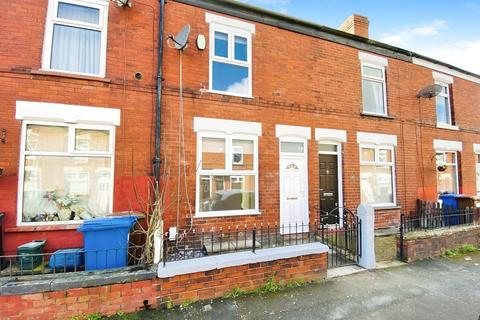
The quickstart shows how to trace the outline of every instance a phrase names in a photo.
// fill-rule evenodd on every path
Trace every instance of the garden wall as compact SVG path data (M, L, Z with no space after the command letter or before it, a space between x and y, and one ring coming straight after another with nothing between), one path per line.
M476 225L475 226L455 227L447 229L441 229L425 231L419 231L407 233L403 241L403 257L405 261L410 262L441 255L447 250L460 247L466 244L480 246L480 226Z
M100 313L104 315L112 315L119 311L132 312L145 308L151 308L164 307L169 301L176 305L186 301L190 302L221 297L227 292L239 288L245 290L252 290L261 286L271 277L276 281L300 279L306 282L325 279L327 270L327 252L317 253L261 262L241 264L234 266L222 268L216 268L198 272L157 279L155 273L151 273L151 279L126 283L106 284L93 287L86 287L93 284L83 281L84 287L53 291L49 291L46 286L37 286L41 292L31 292L35 285L32 280L24 286L24 293L20 293L22 289L14 289L16 284L0 286L0 319L68 319L73 316L84 314ZM196 261L181 261L186 265L202 265L201 258ZM123 279L116 277L117 282L127 282L128 278ZM78 277L71 281L79 283ZM65 278L62 286L67 287ZM230 263L236 263L231 258Z

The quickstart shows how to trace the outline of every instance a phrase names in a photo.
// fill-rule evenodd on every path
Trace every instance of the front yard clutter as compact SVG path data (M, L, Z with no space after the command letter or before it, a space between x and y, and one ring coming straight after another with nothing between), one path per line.
M33 270L39 266L42 262L42 258L41 255L46 242L46 240L34 240L30 242L20 245L17 249L17 254L21 257L19 258L20 270Z
M65 270L69 271L74 270L79 270L84 264L84 253L82 248L76 248L72 249L64 249L55 251L50 258L49 265L50 269L54 270Z
M99 218L86 221L76 230L84 234L85 266L86 271L100 270L123 267L127 265L128 244L129 234L130 230L137 220L137 216L120 216L122 217Z

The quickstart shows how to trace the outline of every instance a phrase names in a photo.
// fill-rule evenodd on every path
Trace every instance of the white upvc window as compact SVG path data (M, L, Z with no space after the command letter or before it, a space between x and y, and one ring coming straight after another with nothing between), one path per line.
M255 31L255 25L232 19L207 13L206 20L210 26L209 39L210 37L209 62L209 91L217 93L245 97L252 97L252 35Z
M437 193L440 194L449 193L458 194L458 174L457 155L457 151L442 151L436 150L437 182Z
M385 58L369 54L363 52L359 52L359 56L361 63L362 89L362 97L363 113L384 116L388 115L387 108L386 75L385 69L388 64L387 58Z
M35 121L24 120L22 124L21 150L18 206L19 210L18 225L57 224L77 223L83 220L103 216L112 211L113 195L114 139L115 133L114 126L96 125L70 124L63 122Z
M47 70L83 75L104 77L106 64L106 50L109 0L49 0L42 59L42 69Z
M473 144L473 148L475 156L476 168L476 190L477 196L480 196L480 144Z
M361 203L381 207L388 206L392 206L396 204L395 186L394 157L394 150L393 146L386 145L360 144L360 174L361 196Z
M438 127L453 129L459 129L453 125L451 98L450 85L454 84L453 83L453 77L449 75L433 71L432 76L436 84L441 86L441 91L436 97L436 119Z
M436 81L435 84L440 85L442 89L440 93L436 97L436 115L437 123L440 124L453 125L452 120L451 104L449 84L442 82Z
M236 215L259 214L258 179L258 137L261 133L261 125L258 123L206 118L194 118L194 125L197 136L197 156L196 217L210 217Z

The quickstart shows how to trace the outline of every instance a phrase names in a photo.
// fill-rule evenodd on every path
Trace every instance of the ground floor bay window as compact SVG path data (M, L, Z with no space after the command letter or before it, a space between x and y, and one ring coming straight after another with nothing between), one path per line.
M79 221L103 216L112 211L113 185L114 144L114 126L32 120L23 120L22 127L21 152L19 179L18 203L19 213L18 224L65 223ZM19 110L17 102L17 118L23 118L24 113L28 113L25 108ZM81 107L73 107L73 109L64 110L66 114ZM53 114L59 110L51 110Z
M255 123L205 118L195 118L195 129L197 133L197 183L196 216L210 216L252 214L258 214L258 144L257 135L260 133L258 129L259 125ZM236 133L235 128L240 123L244 123L245 127L239 126L241 133Z

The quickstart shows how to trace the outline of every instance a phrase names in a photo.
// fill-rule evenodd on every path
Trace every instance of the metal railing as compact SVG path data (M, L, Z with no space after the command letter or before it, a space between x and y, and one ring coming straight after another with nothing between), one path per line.
M412 213L409 215L401 214L400 219L400 238L399 253L400 259L404 260L404 241L408 233L456 227L461 226L476 225L480 224L480 208L467 208L459 210L455 210L448 208L442 208L434 206L429 206L427 210L423 210L418 213Z
M281 247L318 242L324 243L329 246L329 266L335 266L357 262L357 255L362 251L358 241L357 224L350 226L335 224L323 224L316 221L310 224L295 224L283 225L271 224L249 227L247 225L214 229L207 231L203 230L199 232L195 229L180 231L173 240L166 233L163 240L163 264L174 261L194 259L206 256L248 251L254 252L258 249Z
M468 208L460 210L445 209L439 208L431 208L427 214L422 214L418 215L413 213L409 215L401 214L401 219L400 226L402 234L420 230L427 230L443 228L447 228L460 225L467 225L479 223L480 217L480 210L477 208Z
M131 247L93 250L82 250L57 253L24 254L16 255L8 255L0 256L0 277L16 277L36 275L43 275L75 272L88 271L96 271L110 269L119 269L131 266L144 266L142 255L143 248L136 246Z
M245 251L250 251L254 252L258 249L280 247L298 244L317 242L318 231L319 225L315 224L273 225L268 224L250 227L245 226L240 226L221 228L217 230L212 229L208 231L203 230L199 232L195 229L182 231L173 239L169 238L168 232L164 237L163 242L163 260L164 264L171 261L186 260L210 255L214 255Z

